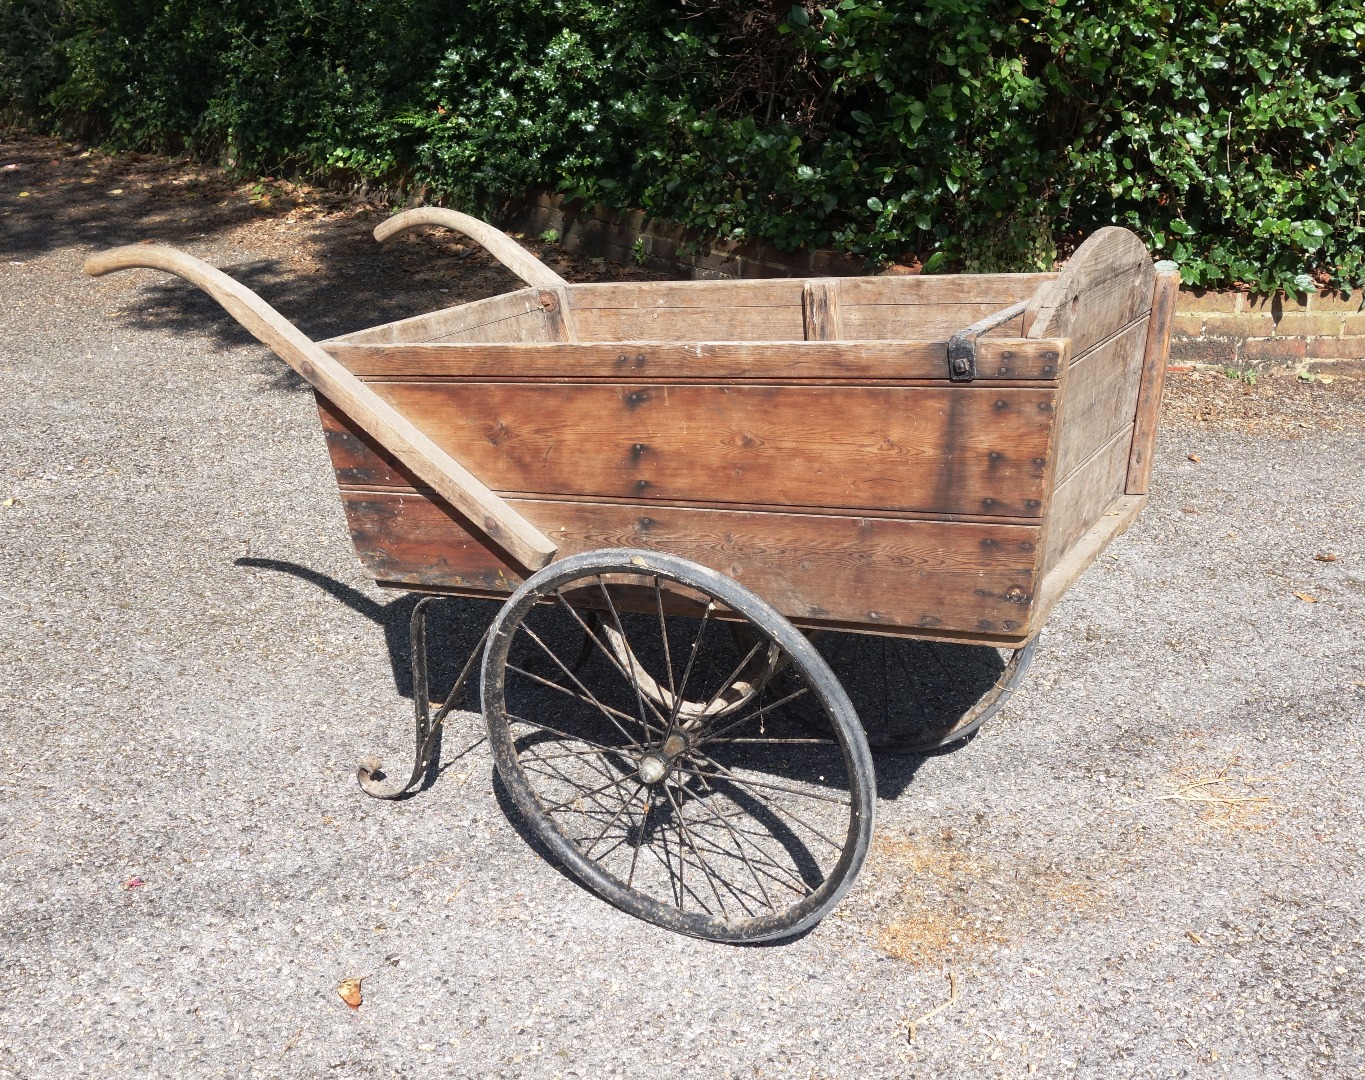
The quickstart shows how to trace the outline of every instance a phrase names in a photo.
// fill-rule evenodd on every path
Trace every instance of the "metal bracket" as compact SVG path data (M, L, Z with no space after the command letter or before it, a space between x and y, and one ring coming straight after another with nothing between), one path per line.
M1030 301L1025 300L994 313L987 317L952 335L948 342L947 351L950 380L956 382L972 382L977 376L976 338L1022 314Z
M372 797L390 800L408 795L420 786L424 789L435 781L435 766L438 762L443 724L448 714L459 702L470 677L482 656L491 626L484 631L468 658L448 695L433 716L431 710L426 643L426 608L440 596L428 596L420 600L414 608L410 625L410 633L415 721L415 758L413 770L407 781L396 786L385 786L384 781L388 779L377 759L366 759L357 768L357 780L362 790Z

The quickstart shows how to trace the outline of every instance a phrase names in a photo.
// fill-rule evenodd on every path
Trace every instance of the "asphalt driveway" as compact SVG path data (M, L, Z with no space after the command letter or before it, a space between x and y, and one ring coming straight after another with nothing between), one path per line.
M367 753L401 761L411 726L402 648L410 602L368 583L348 538L309 390L191 288L152 273L83 278L83 256L106 243L162 238L230 270L317 337L509 287L494 267L431 242L370 254L370 210L314 193L261 195L178 180L183 164L80 156L58 144L13 139L1 151L0 236L0 1077L451 1077L1358 1076L1365 1072L1365 879L1365 397L1359 386L1267 379L1253 388L1216 375L1173 378L1150 508L1057 608L1025 687L973 743L937 758L880 760L879 836L862 878L836 915L788 945L739 949L680 938L616 912L556 872L520 837L473 715L448 734L440 782L416 800L384 805L357 791L353 767ZM470 602L450 614L450 649L477 638L486 605ZM339 979L367 976L357 1012L337 997ZM909 1037L909 1022L948 1000L951 974L959 997Z

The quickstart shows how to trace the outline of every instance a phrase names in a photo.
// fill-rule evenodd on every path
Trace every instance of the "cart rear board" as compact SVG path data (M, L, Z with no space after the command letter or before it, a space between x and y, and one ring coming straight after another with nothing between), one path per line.
M1144 505L1178 274L1157 272L1139 239L1111 227L1094 235L1060 273L588 284L530 288L322 342L328 352L569 554L605 547L633 547L681 555L734 577L799 625L1018 646L1033 636L1065 589ZM319 409L357 553L380 585L474 596L506 596L521 579L514 560L320 394ZM948 348L951 336L1022 303L1025 309L975 339L973 379L953 379Z

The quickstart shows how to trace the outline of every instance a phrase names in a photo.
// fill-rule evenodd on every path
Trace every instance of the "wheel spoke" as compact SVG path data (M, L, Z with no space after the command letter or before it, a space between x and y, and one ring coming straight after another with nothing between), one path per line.
M693 640L681 680L676 691L666 730L665 739L673 733L685 696L686 689L711 613L715 606L714 601L709 601L704 611L696 635Z
M584 852L585 857L591 857L592 850L596 847L620 818L630 804L630 800L634 798L644 785L637 782L636 791L623 800L615 815L611 819L591 845ZM611 852L604 853L603 858Z
M629 662L630 671L629 676L630 682L635 692L642 722L649 733L650 727L645 717L645 696L640 686L637 671L638 659L631 648L617 609L599 573L597 579L599 588L608 605L614 623L619 634ZM662 724L665 732L662 738L667 739L668 724ZM651 701L651 711L655 707Z
M578 735L572 735L560 729L510 713L503 713L508 722L526 724L556 735L582 743L600 751L612 753L644 748L645 744L632 742L618 746L609 746Z
M748 722L764 715L771 710L776 709L809 692L809 687L803 685L798 690L743 717L710 734L704 736L697 745L705 745Z
M617 710L609 710L585 687L575 674L568 669L553 651L548 648L534 632L528 627L522 626L523 631L537 643L575 684L586 698L600 710L621 732L627 739L631 737L612 714L616 713L622 716L629 716ZM641 720L647 737L651 734L649 725ZM634 722L635 718L629 718Z
M657 574L653 576L653 587L664 655L665 667L668 677L669 690L673 697L677 697L674 681L674 675L667 626L663 608L659 578Z
M714 895L723 916L728 917L728 912L718 890L713 876L704 858L695 846L682 814L682 810L668 785L665 783L660 785L668 798L676 816L678 831L681 840L685 840L697 859L703 874ZM753 914L746 909L746 914Z
M649 698L640 695L637 679L627 672L611 649L605 646L573 607L563 596L561 592L556 592L556 597L560 603L579 623L585 634L612 665L630 684L636 690L642 712L640 719L647 731L653 731L643 715L644 704ZM666 720L651 701L648 706L662 728Z

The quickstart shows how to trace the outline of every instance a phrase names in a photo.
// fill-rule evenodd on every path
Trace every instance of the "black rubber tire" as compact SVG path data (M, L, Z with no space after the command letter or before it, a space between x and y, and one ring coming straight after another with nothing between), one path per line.
M812 926L844 897L867 855L875 814L875 779L868 745L846 693L807 638L767 603L733 580L689 560L642 550L606 549L570 557L533 574L511 596L493 623L482 663L483 711L498 772L526 822L572 876L618 908L670 930L719 942L760 942L792 936ZM640 701L638 720L611 703L639 699L639 679L604 653L574 676L568 690L553 683L568 667L546 643L548 620L579 621L562 640L575 640L587 605L599 591L617 630L649 626L642 606L624 620L613 599L645 596L649 581L657 601L659 650L671 684L681 664L670 649L679 628L697 627L675 699L729 665L696 659L734 641L718 632L704 641L710 615L744 618L762 637L763 647L777 646L802 689L828 718L830 737L813 739L760 692L742 717L730 712L720 727L708 717L681 722ZM665 614L663 596L679 593L708 599L700 619ZM608 783L594 791L573 785L563 771L583 767L592 784L604 777ZM722 854L740 883L716 877ZM755 754L764 755L762 768L723 760L747 762ZM540 709L540 720L522 716L528 704ZM654 861L643 871L642 850L651 850ZM586 842L604 819L608 823L590 846ZM578 680L579 675L597 678L596 688ZM589 836L573 834L590 823ZM532 668L551 659L539 675Z

